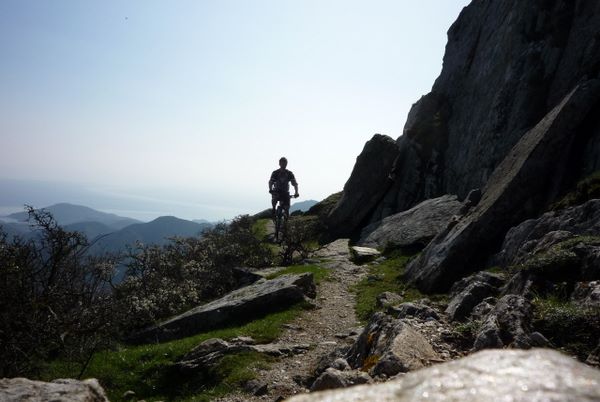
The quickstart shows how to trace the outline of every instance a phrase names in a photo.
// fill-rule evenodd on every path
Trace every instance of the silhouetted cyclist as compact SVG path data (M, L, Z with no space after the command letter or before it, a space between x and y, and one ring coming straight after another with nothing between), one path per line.
M279 161L280 168L272 172L269 182L269 191L272 195L272 215L275 219L275 214L277 202L279 202L285 212L287 218L289 215L290 202L289 183L291 183L295 190L294 198L299 197L298 188L298 184L293 173L286 169L288 162L286 158L282 157Z

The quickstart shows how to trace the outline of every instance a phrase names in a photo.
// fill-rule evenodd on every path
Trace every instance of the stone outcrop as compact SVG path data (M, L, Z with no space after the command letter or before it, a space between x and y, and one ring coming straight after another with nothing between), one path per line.
M389 248L422 249L439 233L445 229L453 217L461 212L463 205L456 196L446 195L438 198L427 200L406 211L389 216L380 221L369 225L362 230L358 244L381 249Z
M233 291L222 298L192 309L180 315L176 316L153 327L148 328L134 335L127 340L133 343L159 342L186 337L237 321L247 321L265 314L287 307L304 300L306 296L315 298L315 284L311 273L297 275L284 275L271 280L262 280L244 288Z
M425 338L409 324L401 320L395 319L382 313L376 313L372 318L348 353L347 360L351 367L367 371L372 375L377 376L381 375L392 376L402 372L412 371L423 367L434 361L438 361L439 357Z
M592 107L600 98L600 79L581 84L572 91L532 129L523 136L489 178L480 203L446 233L442 233L435 238L419 257L407 267L407 277L425 292L445 291L459 278L484 267L485 261L510 227L534 215L552 199L555 178L561 176L567 167L565 157L571 149L583 122Z
M327 218L327 224L331 232L340 237L354 232L368 216L370 210L380 202L390 183L389 175L394 161L398 154L398 147L393 139L384 135L376 134L371 140L366 143L362 152L358 157L352 173L345 185L341 198L334 209L330 213Z
M482 326L478 332L474 345L474 350L479 350L489 348L501 348L507 346L518 348L531 348L534 344L530 337L532 331L531 327L531 323L533 311L531 303L526 299L517 295L507 295L500 299L487 317Z
M501 252L494 256L490 265L497 265L505 267L523 262L531 253L535 254L559 242L571 238L575 235L600 236L600 199L593 199L580 205L557 211L550 211L535 219L529 219L512 228L507 232L502 245Z
M381 256L381 252L375 249L370 247L353 246L350 248L351 252L352 260L356 263L363 263L371 261Z
M503 279L497 275L492 274L485 272L480 272L456 283L451 290L452 297L445 311L451 321L465 319L472 313L473 309L485 299L489 297L494 296L499 293L499 288L503 283Z
M590 367L556 351L541 349L526 350L494 350L482 351L461 359L409 373L398 379L375 385L362 385L346 389L320 392L295 396L288 401L293 402L323 402L327 401L362 402L379 401L383 402L402 401L440 401L457 402L461 401L482 402L506 400L516 401L589 402L600 400L600 371Z
M104 391L96 379L89 379L82 381L71 379L58 379L51 382L34 381L23 378L5 378L0 380L0 400L4 402L35 402L42 401L65 402L109 402Z

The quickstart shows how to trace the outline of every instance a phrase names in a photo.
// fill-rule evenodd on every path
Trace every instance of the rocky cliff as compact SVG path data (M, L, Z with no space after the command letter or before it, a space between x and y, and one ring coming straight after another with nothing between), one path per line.
M430 92L413 105L406 122L403 134L395 141L378 135L367 143L344 189L343 197L329 216L329 225L337 235L355 234L364 226L411 207L423 200L447 194L455 194L462 198L472 189L484 187L495 170L521 138L555 108L579 83L600 76L600 3L581 0L511 0L503 1L475 0L465 8L449 30L442 71ZM586 106L588 110L573 129L568 153L562 153L563 168L547 186L552 186L551 198L558 195L580 178L600 168L600 105L596 102ZM377 180L364 179L376 174ZM534 214L543 206L538 205Z

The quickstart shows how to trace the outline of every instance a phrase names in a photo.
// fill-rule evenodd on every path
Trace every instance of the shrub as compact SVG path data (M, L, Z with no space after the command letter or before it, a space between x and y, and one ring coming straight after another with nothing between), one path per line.
M0 231L0 345L0 376L10 376L27 374L35 371L42 360L57 356L66 355L85 364L95 350L109 343L114 331L115 315L110 286L116 261L110 257L93 257L85 255L89 245L87 239L79 233L66 231L59 226L49 213L26 206L30 221L38 237L27 241L15 236L10 242L6 233Z

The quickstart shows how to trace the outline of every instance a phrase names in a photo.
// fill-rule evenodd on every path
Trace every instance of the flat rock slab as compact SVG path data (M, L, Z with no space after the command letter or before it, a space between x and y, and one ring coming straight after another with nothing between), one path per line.
M307 297L315 298L315 286L312 273L305 273L298 275L283 275L271 280L261 280L252 285L233 291L222 298L192 309L159 324L141 331L127 340L133 343L140 343L161 342L190 336L203 332L228 325L236 321L245 322L292 305L301 301Z
M381 256L381 252L373 248L357 246L351 246L351 252L352 258L355 262L360 263L371 261Z
M350 258L349 239L338 239L328 244L324 247L315 253L315 257L328 259L331 258L335 259L338 258Z
M65 402L109 402L104 391L96 379L89 379L82 381L71 379L60 379L49 382L35 381L24 378L5 378L0 380L0 401L5 402L37 402L42 401Z
M600 400L600 371L590 367L556 351L545 349L526 350L495 350L483 351L461 359L406 374L401 379L371 386L363 385L345 389L301 395L289 399L290 402L357 402L378 401L383 402L434 401L457 402L467 401L476 402L501 401L528 402L590 402Z
M363 246L381 248L395 247L406 248L418 247L423 248L438 234L446 228L453 217L461 212L463 205L455 195L446 195L441 197L424 201L411 209L389 216L378 222L369 225L362 230L358 244Z

